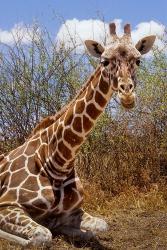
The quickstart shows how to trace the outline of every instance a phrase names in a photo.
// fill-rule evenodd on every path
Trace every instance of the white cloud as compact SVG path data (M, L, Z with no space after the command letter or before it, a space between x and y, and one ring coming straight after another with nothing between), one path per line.
M82 20L80 21L76 19L71 19L73 20L67 20L60 28L56 38L58 42L63 43L67 46L65 47L72 47L73 45L73 43L77 45L82 45L84 40L89 39L97 40L98 41L103 43L105 40L105 36L108 32L108 24L103 22L99 20L95 20L91 19L87 20ZM119 19L117 22L119 26Z
M132 38L135 43L140 39L145 36L152 35L156 35L157 37L155 44L157 46L160 48L163 48L164 44L163 43L159 38L163 36L165 32L165 26L162 24L158 23L154 21L149 21L151 22L145 22L139 23L136 27L132 32Z
M11 30L6 30L0 29L0 42L7 44L12 44L16 41L20 41L24 44L27 44L31 42L34 30L33 32L33 27L31 26L26 26L22 23L16 23Z
M82 52L83 48L83 41L87 39L92 39L102 43L105 43L106 34L108 37L108 24L96 19L96 20L91 19L87 20L83 20L73 19L71 20L67 20L60 28L58 33L56 37L57 42L59 43L63 43L68 47L73 47L73 44L80 46L77 50L78 52ZM154 21L149 21L151 22L143 22L138 24L132 32L132 38L135 43L144 36L151 35L163 36L165 30L165 26L161 24ZM123 32L122 26L122 20L120 19L116 19L112 21L115 22L117 27L117 34L122 36ZM158 39L156 39L156 43L159 47L163 46L162 42Z

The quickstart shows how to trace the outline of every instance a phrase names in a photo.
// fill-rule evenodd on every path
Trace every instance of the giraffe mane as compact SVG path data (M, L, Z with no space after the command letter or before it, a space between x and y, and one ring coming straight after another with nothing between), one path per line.
M32 131L28 138L28 139L35 135L39 132L45 129L50 126L60 118L71 106L76 100L85 90L89 84L97 74L99 71L100 67L98 66L95 71L86 82L81 88L75 97L66 105L61 109L54 115L46 117L43 119L42 119L40 123L36 125L36 126Z

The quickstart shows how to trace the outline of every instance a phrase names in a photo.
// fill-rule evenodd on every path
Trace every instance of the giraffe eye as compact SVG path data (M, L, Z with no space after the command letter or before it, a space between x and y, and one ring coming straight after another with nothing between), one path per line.
M140 64L140 60L138 58L136 61L136 65L139 66Z
M104 67L108 66L110 62L109 61L108 59L104 58L102 58L100 62Z

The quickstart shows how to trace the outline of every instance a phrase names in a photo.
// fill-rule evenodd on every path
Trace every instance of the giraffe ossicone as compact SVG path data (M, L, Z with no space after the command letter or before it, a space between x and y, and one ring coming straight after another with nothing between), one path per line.
M89 52L94 56L100 58L100 63L98 67L71 102L54 115L45 119L39 123L25 143L11 152L0 157L0 237L16 242L22 245L38 245L49 244L52 239L52 232L61 232L68 235L79 236L90 236L98 231L103 231L108 229L108 225L103 219L92 216L84 212L81 208L83 197L83 188L74 166L75 157L81 145L83 144L98 118L105 108L111 97L114 91L117 91L121 102L124 107L129 108L133 107L135 103L136 69L138 66L141 55L147 53L151 48L155 40L155 36L149 36L142 39L134 46L131 37L130 25L125 25L124 30L124 36L118 37L116 33L116 25L113 23L109 25L110 35L110 41L105 47L95 41L90 40L84 41Z

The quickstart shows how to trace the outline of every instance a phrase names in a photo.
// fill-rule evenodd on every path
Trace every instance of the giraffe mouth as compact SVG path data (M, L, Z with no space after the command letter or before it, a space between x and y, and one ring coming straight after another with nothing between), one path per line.
M129 103L127 103L121 102L122 106L127 109L131 109L135 107L135 102Z
M135 93L131 93L129 96L129 94L125 95L127 94L118 94L120 101L123 107L127 109L132 109L135 105L136 96Z

